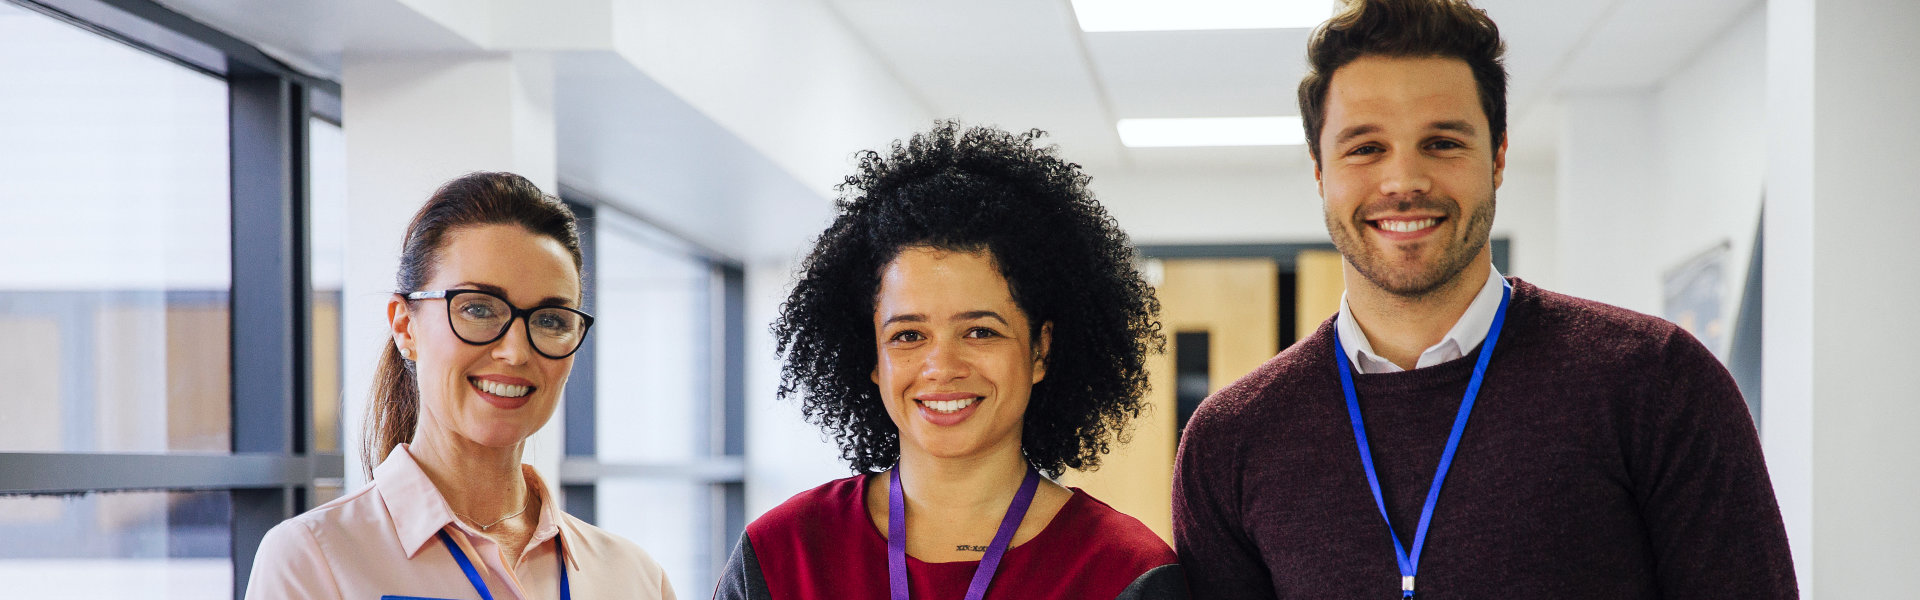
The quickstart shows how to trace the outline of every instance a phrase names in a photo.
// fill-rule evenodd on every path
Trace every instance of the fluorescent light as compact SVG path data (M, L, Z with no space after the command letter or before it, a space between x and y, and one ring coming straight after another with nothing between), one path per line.
M1090 32L1303 28L1315 27L1333 15L1336 0L1073 0L1072 5L1082 31Z
M1262 146L1305 145L1301 118L1296 116L1287 117L1271 116L1264 117L1119 119L1116 128L1123 144L1128 147Z

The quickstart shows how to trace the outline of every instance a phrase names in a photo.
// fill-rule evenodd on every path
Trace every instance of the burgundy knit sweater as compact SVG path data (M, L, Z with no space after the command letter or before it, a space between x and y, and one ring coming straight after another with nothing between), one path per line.
M1548 292L1516 279L1507 320L1435 512L1418 572L1419 599L1494 598L1794 598L1797 593L1787 542L1752 420L1729 374L1698 341L1669 322L1619 308ZM1335 360L1331 319L1312 334L1201 404L1185 429L1177 461L1173 504L1175 541L1195 599L1280 598L1400 598L1400 579L1392 543L1369 489L1352 432ZM1404 542L1410 544L1420 511L1475 361L1479 350L1457 360L1411 371L1353 376L1388 511Z

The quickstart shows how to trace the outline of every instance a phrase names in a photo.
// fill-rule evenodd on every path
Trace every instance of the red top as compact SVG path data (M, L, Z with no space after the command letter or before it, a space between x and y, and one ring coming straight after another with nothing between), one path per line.
M866 483L874 476L857 476L836 480L797 495L750 524L746 533L771 598L810 600L888 600L887 541L870 519L864 504ZM1138 520L1119 512L1076 488L1072 497L1037 536L1006 551L986 598L991 600L1113 598L1152 568L1175 563L1178 559L1168 545ZM979 561L930 563L907 557L912 598L946 600L963 596Z

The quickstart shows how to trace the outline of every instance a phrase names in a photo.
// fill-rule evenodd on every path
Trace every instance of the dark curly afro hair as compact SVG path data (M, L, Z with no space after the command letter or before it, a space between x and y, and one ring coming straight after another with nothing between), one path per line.
M862 152L858 171L839 186L838 216L817 241L773 329L784 362L779 396L800 397L804 417L833 436L854 472L878 472L898 462L900 437L870 376L877 363L873 317L882 269L905 248L922 246L962 252L988 251L1008 282L1014 301L1027 315L1036 335L1045 322L1053 325L1046 377L1033 387L1023 423L1022 448L1029 465L1048 474L1095 469L1112 442L1125 443L1127 422L1141 412L1147 387L1146 353L1162 351L1165 341L1156 318L1160 305L1134 267L1130 240L1085 188L1089 179L1078 166L1058 158L1055 146L1037 146L1042 130L1020 134L944 121L885 152Z

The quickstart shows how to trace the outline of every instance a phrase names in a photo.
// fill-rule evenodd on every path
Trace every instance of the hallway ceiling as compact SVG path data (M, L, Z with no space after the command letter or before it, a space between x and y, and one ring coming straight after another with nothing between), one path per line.
M1260 169L1307 162L1301 147L1194 148L1125 148L1113 130L1118 118L1298 115L1294 89L1303 73L1307 29L1084 33L1078 28L1069 0L826 0L936 115L1011 128L1046 128L1068 156L1095 172ZM1510 119L1514 128L1510 161L1552 163L1556 142L1554 96L1567 91L1643 89L1655 86L1748 11L1762 8L1760 0L1481 0L1477 3L1497 21L1508 44Z

